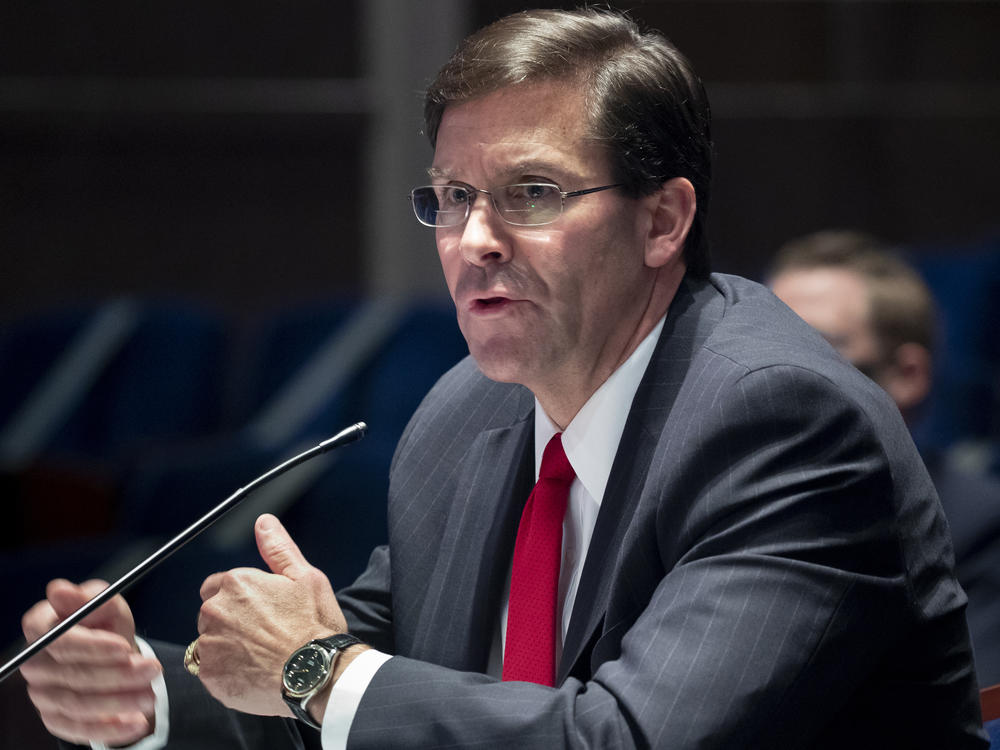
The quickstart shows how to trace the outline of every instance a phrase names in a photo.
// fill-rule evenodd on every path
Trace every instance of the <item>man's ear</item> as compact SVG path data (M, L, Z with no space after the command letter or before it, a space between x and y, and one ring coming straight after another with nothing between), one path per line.
M908 417L917 406L927 398L931 387L933 362L930 352L923 346L912 341L901 345L897 348L888 367L878 381L896 403L904 417Z
M647 238L644 257L645 265L652 268L662 267L681 258L684 243L692 225L696 209L696 194L692 184L687 178L679 177L665 182L657 192L648 197L652 204L652 220Z

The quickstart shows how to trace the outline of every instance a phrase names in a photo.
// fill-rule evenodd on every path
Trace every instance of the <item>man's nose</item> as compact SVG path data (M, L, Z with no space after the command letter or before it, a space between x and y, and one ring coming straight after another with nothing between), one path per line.
M480 266L495 262L506 262L510 260L511 248L505 221L499 217L496 209L488 195L481 195L472 205L462 233L460 250L465 260L471 264Z

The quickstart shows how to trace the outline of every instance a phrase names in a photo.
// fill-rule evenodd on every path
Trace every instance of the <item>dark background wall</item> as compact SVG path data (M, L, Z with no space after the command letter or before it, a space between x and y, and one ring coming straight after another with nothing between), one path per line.
M338 2L165 2L43 0L5 3L0 12L0 232L4 261L0 282L0 320L71 299L129 292L191 295L240 314L342 291L441 291L427 234L404 240L380 239L378 230L410 223L405 194L431 156L416 139L412 166L389 175L371 151L416 135L419 124L419 87L408 82L394 104L409 114L399 138L386 133L376 70L438 66L445 53L419 46L427 31L397 31L409 45L379 43L408 4ZM786 2L704 0L626 3L637 18L664 31L695 61L714 103L717 161L710 224L717 269L757 276L775 246L794 235L828 226L857 226L901 243L950 247L997 234L1000 150L1000 2ZM439 1L423 4L422 22L443 35L445 50L464 32L510 11L539 4L493 0L465 3ZM385 281L410 263L426 270Z
M350 221L352 186L361 170L358 143L365 136L362 94L348 83L360 75L355 3L328 2L264 3L76 2L51 1L0 9L0 241L4 245L5 269L0 285L5 315L70 298L128 292L182 293L236 308L356 287L363 250L358 221ZM296 85L304 81L322 92L326 80L330 105L325 109L297 97Z

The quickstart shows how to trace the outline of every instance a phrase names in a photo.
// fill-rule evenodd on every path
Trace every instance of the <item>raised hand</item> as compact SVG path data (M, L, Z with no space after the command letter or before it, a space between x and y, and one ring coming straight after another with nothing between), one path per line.
M294 650L311 639L346 631L346 623L329 581L323 573L309 564L286 530L274 516L266 514L258 519L255 529L258 550L271 572L249 568L240 568L208 576L201 589L203 603L198 617L200 678L212 695L231 708L262 715L292 715L281 697L281 673L284 663Z
M134 621L129 607L121 596L116 596L73 627L20 668L28 686L28 693L48 731L59 738L78 744L97 741L112 745L131 744L154 731L154 698L150 682L163 670L157 659L141 656L136 646ZM105 588L107 582L95 580L76 585L62 578L48 583L45 599L32 607L21 620L27 642L34 641Z

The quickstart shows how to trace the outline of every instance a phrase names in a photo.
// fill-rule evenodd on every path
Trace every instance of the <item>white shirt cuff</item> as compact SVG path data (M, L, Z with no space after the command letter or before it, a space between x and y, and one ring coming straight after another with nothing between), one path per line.
M169 708L166 685L162 672L152 681L152 687L155 699L154 709L155 713L155 728L154 733L129 746L124 750L160 750L166 747L169 729ZM141 654L146 657L156 658L155 652L142 638L136 637L136 642ZM93 750L110 750L104 743L91 741L90 745ZM122 750L120 747L114 750Z
M332 687L322 726L321 742L323 750L345 750L350 729L362 697L368 686L378 670L391 656L370 648L356 656Z

